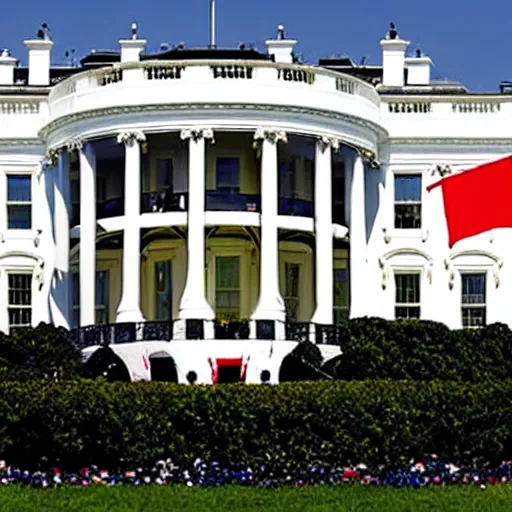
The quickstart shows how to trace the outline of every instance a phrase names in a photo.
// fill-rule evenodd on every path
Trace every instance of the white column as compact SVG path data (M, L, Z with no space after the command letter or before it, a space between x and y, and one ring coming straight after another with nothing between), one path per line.
M332 151L339 149L339 141L334 138L323 137L316 143L315 166L315 226L316 248L315 252L316 268L316 309L310 322L324 325L333 323L333 244L332 221Z
M351 209L349 233L350 245L350 318L361 317L367 315L367 310L365 306L367 299L367 291L366 282L367 274L367 250L366 227L365 192L365 171L364 162L361 154L357 153L354 158L353 163L351 186Z
M206 139L213 140L213 131L210 129L186 130L181 131L181 140L189 140L188 192L189 190L188 215L187 253L188 258L186 284L180 303L179 316L182 320L191 319L214 320L215 314L205 296L205 238L204 234L205 222L205 149ZM205 331L205 337L209 337Z
M72 323L71 304L71 278L69 261L70 249L70 207L69 155L67 151L63 149L56 152L50 152L49 161L57 160L57 175L54 185L54 221L55 253L54 298L56 307L52 312L53 323L57 326L62 326L69 329Z
M146 140L145 135L141 132L125 132L118 135L118 143L125 145L125 199L123 256L122 279L122 296L117 311L116 322L140 322L144 320L140 307L140 224L139 226L141 187L140 144Z
M275 129L258 129L255 134L255 140L262 141L261 170L261 227L260 272L260 290L258 304L252 315L252 320L273 320L283 323L285 319L285 305L279 289L278 227L278 160L277 145L279 141L287 142L286 133ZM276 326L276 338L280 339L278 332L280 327ZM284 328L280 334L284 336Z
M95 325L95 299L96 277L96 159L93 146L90 142L83 145L80 141L71 141L69 148L79 150L80 176L80 255L79 268L80 292L80 326Z

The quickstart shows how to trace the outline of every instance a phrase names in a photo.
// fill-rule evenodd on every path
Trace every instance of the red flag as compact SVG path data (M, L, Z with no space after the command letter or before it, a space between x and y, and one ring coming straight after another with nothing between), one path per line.
M446 221L448 228L450 249L457 241L497 228L512 227L512 155L503 159L481 165L475 168L443 179L426 188L429 192L438 185L442 187Z

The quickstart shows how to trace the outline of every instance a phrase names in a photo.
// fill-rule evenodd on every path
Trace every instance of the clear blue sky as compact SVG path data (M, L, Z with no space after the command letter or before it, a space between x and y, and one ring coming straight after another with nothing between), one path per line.
M319 57L345 53L358 61L365 55L368 63L381 63L379 40L386 31L390 21L395 22L402 38L411 41L411 51L418 46L435 61L434 77L460 80L472 90L497 91L500 80L512 80L512 2L505 0L488 0L484 2L455 0L406 1L402 0L359 0L353 1L318 0L314 1L298 0L217 0L218 46L236 46L242 41L255 43L262 50L265 38L274 37L276 24L283 23L289 36L300 40L297 50L307 62L316 62ZM22 40L35 36L38 27L44 21L50 26L55 44L52 62L64 62L65 49L75 49L79 58L93 49L116 49L118 38L130 36L131 21L138 20L141 36L147 39L149 48L157 49L163 41L173 45L183 40L188 46L202 46L208 44L208 0L150 0L145 2L132 0L79 0L75 2L58 0L25 0L4 3L0 17L0 48L9 48L14 56L26 63L26 52Z

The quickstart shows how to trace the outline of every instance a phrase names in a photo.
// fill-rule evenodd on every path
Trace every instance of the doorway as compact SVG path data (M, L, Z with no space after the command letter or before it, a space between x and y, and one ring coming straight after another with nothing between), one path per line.
M172 320L172 260L165 260L155 262L155 320L164 322Z

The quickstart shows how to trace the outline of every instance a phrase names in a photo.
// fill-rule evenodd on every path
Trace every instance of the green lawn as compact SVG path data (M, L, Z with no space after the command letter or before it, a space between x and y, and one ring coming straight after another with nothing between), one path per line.
M455 511L496 512L512 510L512 485L501 485L483 490L473 487L428 488L419 490L406 489L400 490L384 488L343 487L315 488L287 488L278 490L244 489L237 487L226 487L218 489L208 489L177 487L152 487L137 488L127 487L63 488L51 490L35 490L11 486L0 488L0 511L5 512L22 512L26 511L49 512L156 512L174 510L181 511L220 511L224 512L253 511L313 511L317 512L344 511L364 512L369 511L388 512Z

